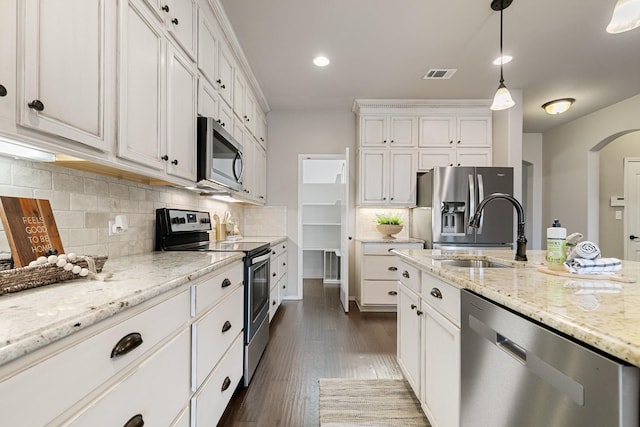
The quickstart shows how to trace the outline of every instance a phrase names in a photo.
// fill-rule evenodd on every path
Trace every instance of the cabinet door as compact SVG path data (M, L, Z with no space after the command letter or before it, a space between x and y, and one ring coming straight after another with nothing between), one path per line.
M234 83L233 104L233 110L236 116L241 120L245 114L245 99L246 95L247 85L241 73L237 72L235 75Z
M219 106L218 121L228 132L233 133L234 131L234 120L233 113L230 107L224 102L220 99ZM239 143L242 144L242 140L237 138L236 138ZM220 94L219 90L217 94Z
M361 116L360 131L360 146L377 147L381 147L386 146L387 141L386 132L387 134L386 125L386 117L382 116Z
M456 121L454 117L420 117L419 122L419 130L418 147L454 147L456 127Z
M192 60L196 60L197 34L197 6L195 0L174 0L166 17L166 24L169 32L178 44Z
M217 33L215 25L206 18L204 13L201 12L199 16L198 33L198 66L203 76L212 84L215 82L217 75L217 65L218 55L217 57L218 42Z
M119 74L119 117L118 156L157 169L164 169L164 127L165 101L164 96L165 74L164 57L166 46L162 31L154 24L152 20L135 1L129 0L120 10L120 30L119 45L120 51Z
M196 145L196 93L197 76L194 65L175 48L170 45L168 49L167 108L167 154L169 158L167 168L167 173L194 181L196 176L196 161L195 157Z
M427 409L429 418L439 427L450 427L459 426L460 378L460 329L441 315L427 304L422 301L423 317L423 331L422 335L424 354L424 374L422 378L422 384L423 390L422 399Z
M206 79L200 78L198 81L198 115L206 117L211 117L215 119L219 119L219 101L217 92L212 85L208 83Z
M420 362L421 358L421 336L420 329L421 325L420 306L420 300L418 296L408 289L402 283L398 287L399 294L397 322L398 321L397 353L398 361L407 379L415 392L416 396L421 396Z
M60 2L40 0L24 0L23 29L24 53L22 67L22 95L19 99L20 124L75 141L106 151L112 137L113 109L112 103L115 81L112 69L114 62L115 25L112 21L114 2L106 0L99 1L71 0Z
M418 152L418 171L427 171L437 166L453 166L456 161L456 150L449 148L431 148L427 149L420 149Z
M490 147L492 139L491 118L489 117L461 117L457 119L457 141L459 147Z
M218 43L218 77L216 80L218 92L223 100L231 107L233 104L232 92L233 78L233 61L231 55L223 43Z
M416 195L416 180L417 178L415 170L414 155L413 151L404 151L400 152L390 151L389 198L389 204L406 206L415 205Z
M254 168L254 189L256 200L262 203L266 203L266 151L258 144L253 145L255 149Z
M255 135L255 118L256 102L254 97L251 91L247 88L245 99L245 112L243 118L246 126L249 131L252 135Z
M457 162L456 162L457 166L492 166L492 152L491 148L479 148L475 149L471 148L461 148L456 151Z
M383 151L366 150L360 152L360 169L359 173L360 205L377 205L386 203L386 194L387 158L387 153Z
M414 147L416 144L416 121L415 117L395 117L393 116L389 118L389 142L394 146L403 146Z

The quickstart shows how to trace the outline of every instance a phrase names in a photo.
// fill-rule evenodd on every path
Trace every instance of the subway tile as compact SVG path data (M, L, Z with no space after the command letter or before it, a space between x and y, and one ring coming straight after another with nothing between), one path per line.
M51 206L53 210L69 210L70 206L70 197L68 192L63 191L41 190L33 190L33 197L37 199L44 199L49 200Z
M85 213L81 211L54 211L54 216L57 228L60 229L76 229L80 228L85 227Z
M68 244L74 246L82 245L83 246L90 245L98 243L98 230L89 228L79 228L75 229L69 229Z
M84 219L85 227L90 228L108 228L108 223L110 216L110 212L85 212L84 215Z
M70 196L70 209L76 211L98 211L98 197L94 195L87 195L83 194L71 193Z
M12 179L12 185L18 187L24 187L46 189L52 189L52 173L49 171L39 170L31 168L25 167L23 165L15 164L11 167Z
M84 180L82 176L71 175L67 173L63 173L53 172L52 177L53 189L59 191L66 191L72 193L84 193L85 190L84 185Z
M84 190L85 194L89 194L101 196L109 196L109 184L106 182L98 179L88 178L85 177L84 182Z
M129 192L129 186L127 185L110 182L109 185L109 195L112 197L122 199L130 199Z

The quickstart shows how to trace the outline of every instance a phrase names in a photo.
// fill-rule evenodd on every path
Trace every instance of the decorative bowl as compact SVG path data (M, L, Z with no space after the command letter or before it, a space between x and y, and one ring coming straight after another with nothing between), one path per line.
M400 233L403 229L404 225L382 224L377 224L376 227L377 231L383 235L383 239L395 239L394 235Z

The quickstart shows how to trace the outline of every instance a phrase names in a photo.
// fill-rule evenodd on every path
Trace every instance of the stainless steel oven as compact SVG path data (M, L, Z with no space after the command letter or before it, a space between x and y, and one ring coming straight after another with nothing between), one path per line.
M208 232L211 228L210 214L206 212L163 208L156 210L156 250L161 251L179 250L184 251L237 252L244 252L244 385L248 386L269 340L269 308L270 248L268 242L251 242L241 241L219 242L210 242Z

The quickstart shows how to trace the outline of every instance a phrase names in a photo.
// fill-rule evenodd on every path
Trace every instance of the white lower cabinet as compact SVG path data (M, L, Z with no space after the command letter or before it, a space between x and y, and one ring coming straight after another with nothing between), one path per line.
M190 335L188 330L184 330L180 334L143 363L121 382L112 388L72 421L68 425L77 426L108 427L118 425L128 426L149 425L169 425L190 397L190 383L189 379L190 363Z
M409 382L421 403L423 409L433 427L459 427L460 399L460 290L436 277L424 272L418 280L413 274L403 274L416 269L402 262L398 272L399 288L397 359L405 377ZM417 283L420 291L415 293Z

